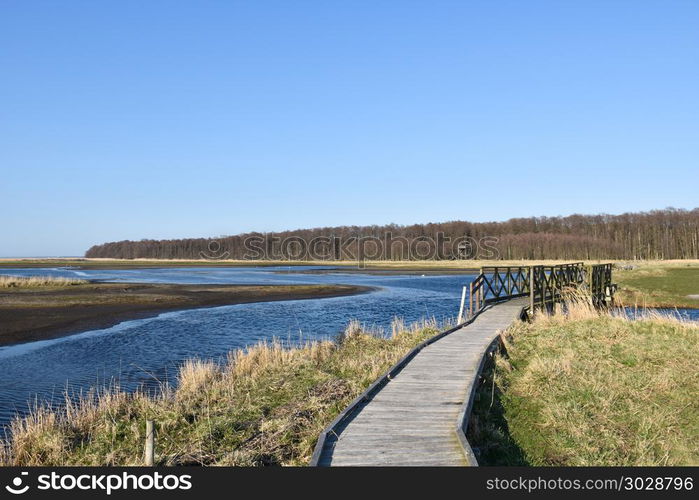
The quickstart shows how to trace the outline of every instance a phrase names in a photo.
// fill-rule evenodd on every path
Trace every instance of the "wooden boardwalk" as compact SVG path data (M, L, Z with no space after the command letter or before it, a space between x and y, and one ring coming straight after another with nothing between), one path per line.
M318 460L318 465L325 466L459 466L474 464L467 442L463 447L457 433L461 413L468 412L472 388L477 381L485 351L490 347L499 333L518 318L527 299L516 299L488 307L471 323L425 347L391 380L372 398L361 406L339 431L339 436L327 439Z

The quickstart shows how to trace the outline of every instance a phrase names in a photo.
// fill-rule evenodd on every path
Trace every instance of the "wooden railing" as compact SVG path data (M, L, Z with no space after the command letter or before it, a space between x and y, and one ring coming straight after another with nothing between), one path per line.
M612 263L589 266L587 286L591 297L592 304L596 307L603 307L610 304L618 286L612 282Z
M586 289L589 293L592 303L596 308L610 304L617 286L612 283L612 264L604 264L586 266L581 262L557 265L485 267L480 269L480 274L463 290L458 320L460 324L465 318L465 302L468 291L468 317L471 317L483 309L488 304L519 297L530 297L526 312L531 315L537 310L552 310L559 303L566 292L578 289Z
M564 293L578 288L585 283L586 269L583 263L577 263L567 264L552 266L533 266L533 290L530 288L530 301L529 310L532 314L536 309L543 310L551 310L556 303L560 302Z

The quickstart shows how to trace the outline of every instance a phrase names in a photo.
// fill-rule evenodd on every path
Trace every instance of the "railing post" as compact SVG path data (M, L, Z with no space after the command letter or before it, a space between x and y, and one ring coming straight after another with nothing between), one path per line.
M153 420L146 420L146 430L145 453L145 466L154 466L155 450L155 428Z
M457 321L457 325L462 323L464 307L465 303L466 293L466 286L463 286L458 317Z
M482 306L481 304L483 291L484 288L485 278L483 271L483 267L482 266L479 270L479 274L482 278L482 282L478 290L477 291L477 304L476 311L480 311L480 310Z
M534 268L533 266L529 266L529 277L530 299L530 314L533 315L534 313L534 291L535 287L534 274Z
M500 282L499 275L499 271L498 267L494 267L492 285L494 288L493 292L495 296L495 298L498 298L500 294L499 292L498 283Z
M545 270L542 269L540 288L541 296L541 309L544 313L546 310L546 295L549 289L548 284L549 279L550 281L550 275L548 276L548 280L546 275Z
M469 285L469 317L473 317L474 312L473 311L473 302L474 298L473 293L473 283L472 281Z

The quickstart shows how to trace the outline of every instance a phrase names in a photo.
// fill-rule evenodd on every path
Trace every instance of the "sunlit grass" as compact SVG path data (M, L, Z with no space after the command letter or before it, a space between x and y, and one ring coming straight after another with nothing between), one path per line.
M699 465L699 451L699 324L657 314L636 320L594 310L581 303L572 307L569 314L539 315L532 323L517 323L504 336L504 349L496 358L496 367L487 385L482 386L477 430L489 463L524 463L538 465Z

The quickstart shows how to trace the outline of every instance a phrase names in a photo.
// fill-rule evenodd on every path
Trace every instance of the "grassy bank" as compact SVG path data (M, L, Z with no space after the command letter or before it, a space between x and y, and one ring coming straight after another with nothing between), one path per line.
M157 421L157 463L165 465L267 465L271 464L302 465L308 462L319 433L347 404L414 346L438 332L436 323L427 323L405 327L395 320L392 333L387 338L362 331L357 324L351 324L338 342L315 342L298 349L285 349L276 343L258 345L249 349L232 352L223 366L205 361L188 361L180 369L177 388L164 386L158 396L149 396L142 393L128 394L118 390L104 391L68 403L66 412L40 408L27 418L13 421L10 440L4 443L0 465L138 465L143 463L143 448L146 418Z
M496 357L496 366L480 389L471 438L479 450L482 463L506 465L699 465L699 370L699 325L657 317L645 320L631 321L578 308L570 318L559 315L539 318L531 324L518 324L507 332L504 343L505 350Z

